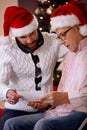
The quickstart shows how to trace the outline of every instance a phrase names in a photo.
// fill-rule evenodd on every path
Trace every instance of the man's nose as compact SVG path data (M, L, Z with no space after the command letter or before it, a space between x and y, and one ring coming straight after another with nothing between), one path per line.
M27 42L28 43L32 43L33 40L31 36L27 36L27 40L26 38Z
M59 39L60 44L64 44L65 46L65 40L61 39Z

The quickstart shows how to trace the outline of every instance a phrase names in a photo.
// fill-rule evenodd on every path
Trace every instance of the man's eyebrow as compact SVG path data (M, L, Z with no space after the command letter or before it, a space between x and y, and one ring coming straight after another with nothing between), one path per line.
M27 36L21 36L18 38L25 38Z

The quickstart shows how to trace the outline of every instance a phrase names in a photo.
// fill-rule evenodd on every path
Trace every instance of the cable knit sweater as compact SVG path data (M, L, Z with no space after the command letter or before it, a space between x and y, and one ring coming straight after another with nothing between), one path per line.
M27 106L27 101L32 100L39 100L40 96L47 92L51 91L52 83L53 83L52 80L53 70L56 62L58 58L58 54L60 53L60 54L59 57L60 57L66 52L60 50L60 52L59 52L59 44L55 34L53 34L43 33L44 43L43 45L36 50L35 50L33 54L38 56L40 60L41 61L37 64L39 65L42 71L42 78L41 85L41 89L40 91L36 91L35 88L35 80L34 82L35 76L35 66L30 53L27 54L22 51L17 45L15 40L10 44L6 46L7 45L2 45L0 48L0 87L0 99L5 100L5 108L18 110L29 111L29 112L34 111L38 111L29 106ZM24 97L24 98L19 100L16 104L12 105L8 103L6 98L6 94L9 89L13 89L18 90L16 91Z

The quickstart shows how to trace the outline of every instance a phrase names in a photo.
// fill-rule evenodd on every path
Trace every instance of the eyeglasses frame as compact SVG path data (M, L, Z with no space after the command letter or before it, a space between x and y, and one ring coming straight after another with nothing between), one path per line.
M71 27L69 28L64 32L58 36L59 39L64 40L65 40L65 38L66 34L74 27Z

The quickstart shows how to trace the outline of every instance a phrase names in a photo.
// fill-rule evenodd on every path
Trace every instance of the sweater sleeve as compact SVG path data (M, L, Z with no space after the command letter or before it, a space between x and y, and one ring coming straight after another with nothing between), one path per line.
M6 95L7 91L11 88L7 87L9 86L9 82L11 71L10 57L6 52L7 51L3 49L5 48L1 49L0 47L1 51L0 49L0 99L2 100L6 100Z

